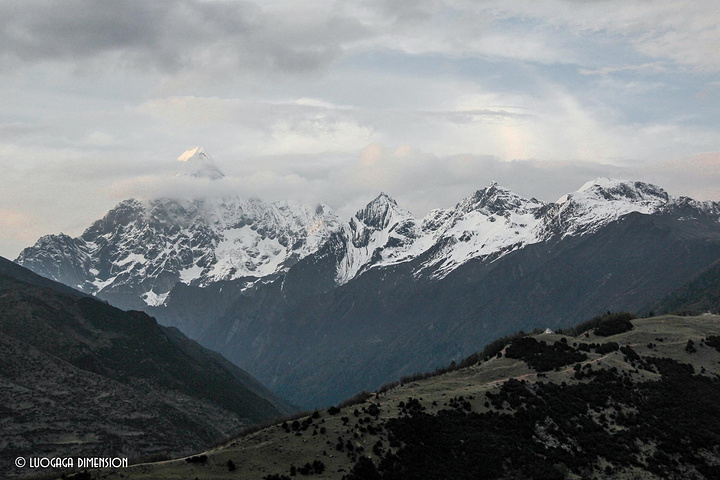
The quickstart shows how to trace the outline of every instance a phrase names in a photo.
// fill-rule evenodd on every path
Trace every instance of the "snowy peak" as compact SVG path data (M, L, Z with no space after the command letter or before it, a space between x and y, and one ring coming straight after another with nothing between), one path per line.
M479 211L486 215L499 215L504 216L511 212L522 213L527 213L540 207L544 204L536 199L526 199L499 185L493 181L488 187L477 191L472 195L461 202L456 208L465 213L473 211Z
M422 258L418 272L426 272L431 276L442 277L473 258L491 262L513 251L529 245L551 239L594 232L625 215L634 212L649 214L656 212L669 203L669 195L661 188L641 182L630 182L605 178L599 178L585 184L577 191L565 196L557 203L546 204L534 198L527 199L494 182L472 194L450 209L432 211L419 223L410 213L401 209L391 197L382 193L350 220L347 236L349 240L347 255L339 264L338 282L343 283L371 268L386 266Z
M355 214L345 227L343 235L346 248L344 256L340 258L337 267L336 282L340 284L347 282L363 271L375 265L393 263L406 259L408 254L419 234L419 228L415 218L410 212L399 207L396 201L385 193L382 193Z
M588 182L581 187L578 192L590 196L607 201L625 201L636 202L646 204L666 204L669 200L669 196L665 190L654 185L638 181L633 182L602 177Z
M585 183L581 188L560 198L552 208L545 220L542 227L548 235L560 234L564 236L592 233L625 215L632 213L653 214L669 204L672 200L665 190L654 185L638 181L634 182L601 177Z
M92 294L125 295L126 308L139 308L138 300L150 306L162 305L176 282L202 286L213 282L265 277L283 272L299 260L315 252L336 231L341 230L341 222L329 208L323 205L311 207L296 203L277 202L269 203L256 199L243 199L239 197L208 197L199 199L178 199L162 198L144 201L130 199L121 202L101 219L95 222L78 238L59 235L44 237L34 246L24 250L17 261L47 276ZM129 299L129 291L136 299Z
M526 199L493 182L486 188L479 190L456 205L453 209L431 211L422 222L423 238L417 243L424 246L426 254L421 269L436 277L442 277L463 263L475 258L491 261L514 250L538 241L534 230L546 205L535 199Z
M60 235L44 237L22 252L17 262L43 275L91 293L131 295L148 305L162 305L176 282L197 286L242 279L250 283L265 277L281 275L303 259L317 253L332 258L336 284L343 284L371 269L389 267L408 262L415 275L441 278L472 259L488 263L534 243L559 241L566 237L592 234L629 214L673 213L684 219L704 216L720 222L720 203L671 198L663 189L647 183L597 178L552 204L525 198L493 182L450 208L432 211L420 221L385 193L381 193L344 223L325 205L308 206L297 203L278 202L268 203L256 198L210 196L193 199L124 200L77 238ZM199 146L184 153L178 160L187 167L184 174L214 179L223 177L205 151Z
M224 175L215 164L213 160L205 151L202 147L199 146L186 151L177 158L177 161L183 163L182 171L178 176L188 176L198 178L207 178L212 180L216 180L224 177Z
M386 228L390 224L395 212L402 212L395 200L383 192L378 195L377 197L356 213L355 217L367 226L379 230Z

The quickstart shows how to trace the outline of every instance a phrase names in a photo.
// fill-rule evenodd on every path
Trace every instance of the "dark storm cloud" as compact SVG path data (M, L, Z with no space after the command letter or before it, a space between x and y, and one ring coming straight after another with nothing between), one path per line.
M341 53L343 42L362 37L366 32L355 19L329 13L321 16L301 14L292 19L265 11L250 2L227 1L205 2L194 0L147 1L83 0L54 1L50 0L26 0L19 2L4 2L0 4L0 56L22 63L43 61L81 63L90 60L97 60L110 69L127 67L174 72L190 66L196 67L255 68L296 72L324 67Z

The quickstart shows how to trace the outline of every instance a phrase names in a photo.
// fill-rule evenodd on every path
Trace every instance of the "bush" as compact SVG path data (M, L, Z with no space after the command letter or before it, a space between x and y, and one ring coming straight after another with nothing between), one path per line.
M709 346L715 348L719 353L720 351L720 336L709 336L705 339L705 343Z
M524 360L530 366L539 372L548 371L566 365L583 361L587 359L586 355L576 351L565 343L556 341L553 345L549 345L543 341L538 341L531 337L521 337L513 340L506 350L506 357L509 358Z
M346 407L363 403L373 395L367 391L363 391L350 398L345 400L338 404L338 408L344 408Z
M608 313L600 317L598 324L594 331L595 334L601 336L609 336L625 332L631 330L633 327L631 320L637 318L637 315L627 312L620 312L618 313Z
M616 313L608 312L600 316L593 317L592 319L582 322L573 328L574 335L578 336L592 329L596 335L605 336L613 335L619 333L632 329L632 324L630 320L638 318L636 314L628 312L618 312Z

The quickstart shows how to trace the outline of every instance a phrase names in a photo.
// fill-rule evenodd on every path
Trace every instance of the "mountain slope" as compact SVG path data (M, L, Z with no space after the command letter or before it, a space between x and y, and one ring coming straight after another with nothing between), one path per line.
M486 358L468 362L469 366L421 379L411 379L371 395L361 396L340 409L331 408L256 432L204 453L203 462L190 462L184 459L114 471L91 472L92 478L167 479L171 478L286 479L301 476L330 479L545 478L549 479L580 478L713 479L720 475L720 411L716 408L720 397L720 316L682 317L668 316L633 320L628 331L626 321L604 323L603 327L572 336L552 333L508 339L497 344Z
M670 293L662 299L655 302L646 309L661 314L671 312L720 312L720 263L716 262L687 284Z
M218 318L207 318L197 340L243 366L272 389L295 402L310 406L331 404L359 389L371 390L393 378L428 370L462 357L502 335L521 329L528 330L540 325L554 327L573 324L590 312L599 314L608 310L637 310L678 287L720 258L720 224L695 220L680 220L672 212L656 215L630 214L591 235L572 236L526 246L493 260L472 259L441 278L415 277L415 268L424 258L384 268L373 268L340 287L314 295L293 295L300 287L288 285L305 262L297 265L283 278L241 295ZM175 307L170 303L158 315L171 315ZM313 276L308 272L297 276L305 279Z
M173 329L159 326L154 319L141 312L125 312L76 292L65 293L67 286L47 285L47 281L3 259L0 263L0 402L3 413L1 456L4 464L19 456L64 456L77 455L134 457L154 453L181 453L227 436L247 425L289 411L289 407L271 394L251 377L218 355L210 352Z

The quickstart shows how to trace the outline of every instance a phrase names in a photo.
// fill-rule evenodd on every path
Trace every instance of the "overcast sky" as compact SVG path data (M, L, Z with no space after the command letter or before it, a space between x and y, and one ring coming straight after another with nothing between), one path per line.
M227 176L211 190L273 200L288 199L326 203L345 218L383 190L419 217L436 207L448 207L494 180L522 195L552 202L597 175L651 181L678 195L720 201L720 3L715 0L560 0L499 2L471 0L232 1L228 0L0 0L0 255L12 258L43 234L64 232L75 236L121 200L177 193L176 158L188 148L202 145Z

